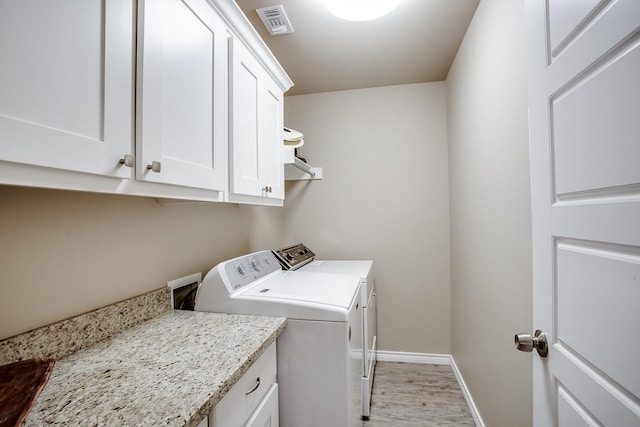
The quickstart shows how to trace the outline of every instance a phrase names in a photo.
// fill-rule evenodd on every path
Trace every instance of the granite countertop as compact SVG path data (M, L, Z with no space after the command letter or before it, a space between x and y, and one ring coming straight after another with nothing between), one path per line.
M25 422L26 426L57 425L75 425L196 426L286 327L286 319L282 318L182 311L169 311L122 332L107 340L57 360L54 370L47 384L37 400Z

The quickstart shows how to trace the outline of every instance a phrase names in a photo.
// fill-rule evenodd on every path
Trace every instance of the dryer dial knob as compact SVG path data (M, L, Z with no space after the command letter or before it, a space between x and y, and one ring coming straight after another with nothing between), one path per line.
M251 261L251 267L256 271L260 271L262 267L260 260L256 257L254 257Z
M240 275L244 276L245 274L245 270L242 264L237 264L236 266L236 270Z

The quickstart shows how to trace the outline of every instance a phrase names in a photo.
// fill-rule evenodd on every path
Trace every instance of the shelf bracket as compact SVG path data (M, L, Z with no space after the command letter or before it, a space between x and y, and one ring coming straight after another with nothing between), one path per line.
M315 177L316 173L313 171L311 166L297 158L294 158L294 162L292 165L295 167L308 174L312 176L310 177Z
M285 180L291 181L296 180L315 180L322 179L323 172L322 168L312 167L306 163L294 156L293 163L285 163ZM293 167L293 169L287 169L287 167Z

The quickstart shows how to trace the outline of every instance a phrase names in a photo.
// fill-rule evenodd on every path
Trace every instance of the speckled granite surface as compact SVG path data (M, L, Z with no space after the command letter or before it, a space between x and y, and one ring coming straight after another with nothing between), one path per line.
M0 341L0 365L36 357L58 359L86 347L106 339L141 322L154 317L170 309L170 291L168 286L155 291L55 323Z
M82 425L127 426L195 426L224 395L285 328L286 319L280 318L177 311L170 311L126 330L107 340L58 360L50 379L25 422L29 426L54 425L78 426Z

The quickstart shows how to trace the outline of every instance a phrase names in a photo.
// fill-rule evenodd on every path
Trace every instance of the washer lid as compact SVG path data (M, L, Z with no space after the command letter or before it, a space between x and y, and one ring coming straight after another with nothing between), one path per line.
M298 271L326 273L332 273L357 276L363 279L366 279L372 267L373 262L369 260L315 260L310 263L300 268Z
M348 309L356 296L359 288L359 279L354 276L335 274L291 271L287 271L261 282L242 293L242 297L259 298L287 301L292 304L305 303L342 307Z

